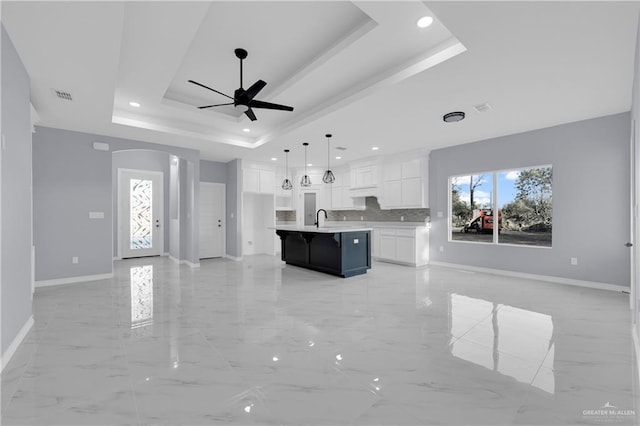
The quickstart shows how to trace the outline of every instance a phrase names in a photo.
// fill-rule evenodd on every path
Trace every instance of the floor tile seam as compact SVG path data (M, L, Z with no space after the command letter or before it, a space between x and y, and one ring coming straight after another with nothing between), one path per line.
M236 373L237 373L236 368L232 366L229 362L228 357L227 357L216 348L206 337L203 332L199 328L198 333L202 338L205 342L206 345L218 356L222 359L224 359L225 364L229 369L229 371Z
M140 412L136 396L135 386L131 366L125 349L124 340L124 336L118 335L119 346L120 348L120 353L124 360L126 365L129 382L131 390L132 400L136 412L137 422L138 426L142 426L143 424L141 420Z
M25 366L23 371L20 375L18 379L14 389L10 396L6 401L6 405L2 407L0 411L4 411L8 409L11 405L16 394L20 388L20 386L24 379L26 373L29 367L33 361L34 356L31 356L30 359ZM1 420L0 424L2 424Z
M493 314L493 312L487 315L477 322L460 336L458 338L454 338L454 340L450 341L450 344L456 342L464 337L486 320L491 318Z
M131 370L131 366L125 349L124 334L119 332L117 334L120 354L123 358L126 365L128 375L129 383L131 390L132 400L136 413L137 426L142 426L143 424L141 420L140 411L138 405L132 371ZM121 324L120 317L118 314L117 301L117 293L114 287L115 282L112 278L110 287L111 303L112 310L114 314L113 319L118 329L119 329Z
M3 411L7 409L11 404L25 376L34 362L35 356L35 352L31 354L24 368L24 369L17 382L14 390L7 402L6 406L2 408ZM31 334L35 333L35 324L33 325L19 346L20 349L25 349L26 341ZM49 327L53 319L47 323L47 325L40 331L44 334L40 339L35 339L34 344L39 345L46 332Z
M529 385L532 386L539 374L544 365L545 362L549 356L551 352L552 347L549 347L545 356L538 367ZM555 342L553 346L555 352Z

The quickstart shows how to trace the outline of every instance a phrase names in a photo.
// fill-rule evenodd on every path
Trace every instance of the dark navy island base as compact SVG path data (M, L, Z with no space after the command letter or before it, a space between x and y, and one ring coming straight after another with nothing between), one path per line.
M281 258L288 264L306 268L343 277L348 277L366 273L371 267L371 230L336 230L334 233L331 229L319 231L295 229L284 229L276 227L276 232L281 240Z

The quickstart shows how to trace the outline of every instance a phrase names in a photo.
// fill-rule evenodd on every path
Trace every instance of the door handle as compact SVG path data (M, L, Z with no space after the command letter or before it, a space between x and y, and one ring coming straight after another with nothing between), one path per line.
M627 242L625 245L625 247L630 248L634 245L630 242Z

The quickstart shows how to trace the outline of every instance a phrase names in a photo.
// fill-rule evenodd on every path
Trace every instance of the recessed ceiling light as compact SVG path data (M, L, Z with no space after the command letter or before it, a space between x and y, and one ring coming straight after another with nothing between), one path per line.
M443 120L448 123L454 122L458 122L464 119L465 117L465 113L461 111L455 111L457 112L452 112L448 113L443 116Z
M371 148L373 151L374 149L374 151L379 149L379 147L375 146Z
M243 132L249 132L252 131L248 128L245 128L244 127Z
M425 28L430 26L433 22L433 18L430 16L424 16L417 21L417 26L420 28Z
M272 157L271 160L273 161L277 161L277 158L276 157Z
M314 165L312 163L308 163L307 165L308 167L312 167Z
M129 105L133 107L136 107L137 108L141 106L141 104L137 102L133 101L129 102Z
M339 160L343 158L341 156L337 156L336 155L335 159Z

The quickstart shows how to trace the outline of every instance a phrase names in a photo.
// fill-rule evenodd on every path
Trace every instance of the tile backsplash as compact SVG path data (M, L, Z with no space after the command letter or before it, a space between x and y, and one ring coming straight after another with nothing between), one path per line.
M296 220L296 211L276 211L276 221L279 222L295 222Z
M403 209L383 210L381 209L376 197L366 197L365 202L365 210L328 210L328 221L359 221L361 220L373 222L426 222L430 215L430 208L425 208ZM276 211L276 221L296 221L296 215L295 211Z

